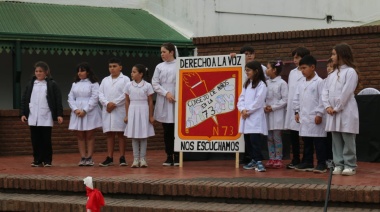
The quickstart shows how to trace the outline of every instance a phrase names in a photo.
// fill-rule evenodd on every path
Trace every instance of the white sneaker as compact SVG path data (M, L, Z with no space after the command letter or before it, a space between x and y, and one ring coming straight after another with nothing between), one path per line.
M355 175L356 173L356 169L352 168L346 168L342 171L342 175L349 176Z
M131 164L131 168L138 168L139 166L139 162L138 158L135 158L132 165Z
M145 168L149 166L148 165L145 159L143 158L141 158L140 161L140 166L141 168Z
M335 167L332 174L334 175L338 175L342 174L343 168L339 166Z

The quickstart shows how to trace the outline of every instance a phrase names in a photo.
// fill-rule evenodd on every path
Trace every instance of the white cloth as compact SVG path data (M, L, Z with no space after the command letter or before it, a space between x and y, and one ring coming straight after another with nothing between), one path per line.
M268 131L265 114L264 112L265 100L267 92L267 88L264 82L260 81L256 88L252 88L252 83L249 84L247 88L243 88L242 92L239 97L237 107L240 112L246 109L249 115L245 120L241 117L239 127L239 133L245 133L243 134L253 133L257 133L267 135Z
M93 83L88 79L84 79L73 83L70 92L68 96L68 103L71 109L71 113L69 126L69 130L88 131L102 126L101 111L98 103L99 95L99 85L97 82ZM78 117L73 111L78 110L86 110L86 115L83 117Z
M269 113L266 113L267 122L268 126L268 130L282 130L284 129L285 111L287 103L288 97L288 88L287 84L283 79L282 81L281 76L277 76L276 78L267 80L267 88L266 105L271 107L273 111Z
M289 86L288 99L286 112L285 123L285 129L293 130L298 131L299 131L300 124L296 122L294 117L293 100L296 89L299 84L304 77L301 71L297 67L290 72L288 79L288 88Z
M325 116L325 112L322 101L322 94L324 83L324 81L316 74L311 80L307 81L305 77L302 79L297 88L293 100L293 114L298 111L299 115L300 125L299 134L300 136L311 137L326 137L327 135L325 129L326 121ZM319 125L315 124L315 119L316 115L322 117L322 123L318 124ZM295 115L292 116L295 118Z
M153 125L149 121L149 111L148 96L152 95L154 92L151 84L143 80L138 84L134 81L130 82L126 85L124 92L128 95L130 100L130 104L128 110L128 123L123 134L129 138L145 138L156 135L155 134Z
M174 123L175 104L170 102L166 99L166 95L169 91L175 98L176 80L176 75L178 71L176 64L176 60L169 62L163 62L157 65L152 79L152 85L154 90L157 94L154 115L155 120L164 123Z
M33 88L29 105L29 108L30 112L28 118L28 124L31 126L48 126L52 127L53 125L53 120L52 116L47 100L47 82L44 80L40 81L35 79Z
M109 132L124 132L126 125L124 122L124 118L126 114L125 111L125 96L124 89L126 85L131 80L126 76L121 73L118 77L112 80L112 76L108 76L103 79L100 85L99 92L99 100L103 107L102 110L102 123L104 133ZM115 103L117 107L110 113L106 112L107 104L110 102Z
M359 116L357 103L354 97L354 92L356 88L358 81L358 75L354 69L345 65L339 67L340 70L338 74L338 69L335 69L334 72L329 75L324 86L322 100L323 100L324 108L332 107L337 113L332 116L327 114L326 131L333 132L341 132L357 134L359 133Z

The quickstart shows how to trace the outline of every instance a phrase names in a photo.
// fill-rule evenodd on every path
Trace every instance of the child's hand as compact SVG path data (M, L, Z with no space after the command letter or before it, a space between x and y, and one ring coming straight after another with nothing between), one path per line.
M79 112L78 117L84 117L86 114L87 113L83 110L82 110L80 111Z
M329 108L326 108L327 113L332 116L335 115L333 114L337 112L335 111L334 111L332 107L327 107Z
M58 124L62 124L63 122L63 117L60 116L56 119L58 119Z
M318 125L322 123L322 117L318 116L316 116L315 119L315 124L317 124Z
M273 111L271 107L272 106L267 106L266 108L268 112L269 114L269 112L273 112Z
M27 120L26 116L22 116L21 119L22 122L28 121Z
M249 117L249 115L247 111L248 110L242 110L241 113L242 117L244 120Z
M149 122L153 125L155 121L154 117L153 116L149 118Z
M298 124L300 121L299 120L300 118L298 112L295 116L295 120Z
M78 116L79 116L81 111L78 109L77 109L73 112Z
M166 94L166 98L170 103L174 103L176 101L173 95L169 92Z
M236 53L230 53L230 57L234 58L235 56L236 58Z
M124 122L127 123L128 123L128 117L127 115L124 119Z
M110 113L116 108L116 104L112 102L109 102L107 105L107 109L105 110L109 113Z

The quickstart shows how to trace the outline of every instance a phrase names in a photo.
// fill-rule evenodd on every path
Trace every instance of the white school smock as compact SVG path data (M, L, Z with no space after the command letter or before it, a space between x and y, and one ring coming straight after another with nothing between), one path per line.
M290 72L288 79L288 89L289 87L288 95L288 99L286 112L285 123L285 129L293 130L295 131L299 131L299 127L300 127L299 123L296 122L294 117L293 100L296 89L298 85L304 77L301 71L297 67Z
M326 137L327 135L325 130L326 120L325 111L323 107L322 98L322 94L324 82L315 72L315 76L311 80L307 81L305 77L302 79L297 88L293 100L293 117L295 120L295 112L299 113L300 122L300 126L299 135L307 137ZM316 115L322 117L322 121L319 125L315 124L315 119Z
M176 99L175 91L176 87L176 72L177 74L176 60L169 62L162 62L156 66L152 80L152 85L154 90L157 94L154 112L154 117L158 122L165 123L174 123L175 104L170 102L166 99L166 95L169 91Z
M239 127L239 133L247 134L252 133L257 133L265 135L268 135L268 131L265 114L264 112L265 100L267 92L267 88L264 82L260 81L256 88L252 88L252 82L246 87L248 88L243 88L242 92L239 97L237 107L240 112L246 109L249 115L245 120L241 117Z
M149 121L149 110L148 97L154 93L153 89L151 84L143 80L139 84L134 81L129 82L125 87L124 91L129 97L130 102L128 110L128 122L124 134L126 136L129 138L145 138L150 137L155 135L154 129L153 125Z
M102 119L103 125L102 123L104 133L109 132L124 132L126 125L124 122L125 114L126 116L125 107L125 98L124 89L126 85L131 80L126 76L121 73L118 77L112 80L112 76L108 76L103 79L100 85L99 92L99 100L103 107L102 110ZM116 108L110 113L106 112L107 103L112 102L116 104Z
M68 96L68 104L71 109L71 113L69 127L68 129L71 130L86 131L101 127L102 126L101 111L98 103L99 97L99 83L95 82L96 83L92 83L89 79L86 78L72 84L72 86ZM78 117L73 111L78 110L86 110L86 115L83 117Z
M359 133L359 116L357 103L354 97L354 92L356 88L358 81L358 76L356 72L353 68L343 64L340 68L339 74L336 68L328 77L324 86L322 100L323 100L324 108L331 107L337 112L332 116L328 114L326 115L327 119L326 127L326 131L333 132L341 132L357 134Z
M266 80L267 84L267 93L265 106L271 106L273 111L269 113L266 113L267 122L268 126L268 130L281 130L285 129L284 126L285 116L286 112L285 111L287 103L288 97L288 88L287 84L283 79L282 81L281 76L278 76L273 79Z
M30 101L29 106L30 114L29 112L28 121L28 125L31 126L39 126L52 127L53 125L53 121L52 116L47 100L47 84L46 80L38 81L40 80L35 80L34 83Z

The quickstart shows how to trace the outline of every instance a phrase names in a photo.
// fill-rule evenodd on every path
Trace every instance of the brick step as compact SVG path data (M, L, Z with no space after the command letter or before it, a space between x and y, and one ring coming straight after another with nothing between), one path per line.
M117 198L111 197L105 197L106 206L101 210L104 212L114 212L139 211L182 212L201 212L205 211L210 212L221 212L225 211L232 212L270 211L275 212L283 212L290 211L294 212L303 211L322 211L323 207L323 203L313 204L308 205L302 204L289 204L285 203L275 204L270 203L242 204L237 204L183 201L136 199ZM58 195L36 194L0 193L0 211L29 211L33 212L48 211L71 212L85 211L86 197L85 195ZM360 211L365 212L376 211L377 209L373 207L366 207L351 205L344 205L345 207L335 206L328 207L329 211Z
M173 199L178 197L204 199L208 201L223 201L227 200L249 201L264 200L314 202L324 202L327 186L319 184L289 184L257 182L247 182L215 180L159 179L139 179L111 178L103 177L101 178L94 178L94 187L98 189L105 195L128 195L150 197L169 197ZM78 192L85 192L85 188L81 177L56 176L36 175L16 175L0 174L0 191L10 191L12 192L16 190L26 192L65 192L69 193ZM376 186L342 186L332 185L331 190L330 202L379 203L380 187Z

